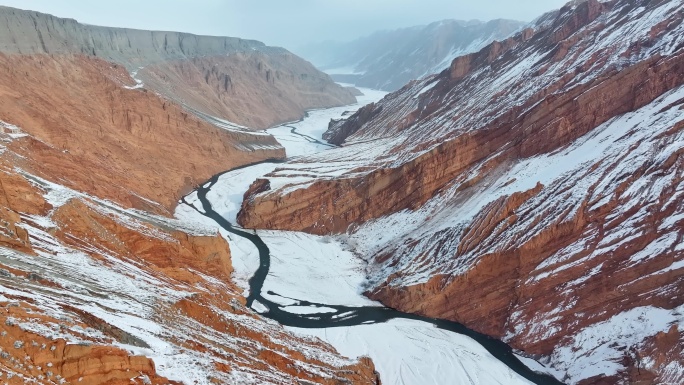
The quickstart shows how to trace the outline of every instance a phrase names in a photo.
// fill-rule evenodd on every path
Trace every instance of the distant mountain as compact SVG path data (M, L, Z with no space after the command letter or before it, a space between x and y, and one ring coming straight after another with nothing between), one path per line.
M485 46L495 40L502 40L521 28L525 23L517 21L499 19L486 22L476 21L444 20L424 26L419 26L389 31L383 31L349 42L323 42L302 47L295 52L332 76L335 80L352 83L360 86L391 91L399 89L411 80L446 69L454 58L469 53L478 51Z

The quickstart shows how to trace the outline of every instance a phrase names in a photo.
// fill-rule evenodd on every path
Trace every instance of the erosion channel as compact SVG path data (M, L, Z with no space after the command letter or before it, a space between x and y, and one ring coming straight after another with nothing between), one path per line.
M272 255L268 245L256 231L238 228L216 210L207 196L217 184L222 176L240 170L244 170L269 164L276 164L280 162L273 160L240 167L217 174L190 194L197 197L194 201L185 196L181 202L204 216L212 220L228 233L251 242L258 251L259 265L249 280L249 292L246 303L262 315L288 327L304 329L324 329L384 323L396 319L410 320L428 324L445 331L456 333L472 338L494 357L527 380L536 384L562 384L551 376L533 371L523 363L508 345L501 341L471 330L459 323L401 312L387 307L377 306L355 306L320 303L300 298L294 298L272 290L264 290L264 283L271 269ZM280 130L299 137L304 141L314 146L320 151L334 146L322 142L310 135L300 133L291 125L282 125ZM287 305L273 301L273 297L279 297L287 300ZM286 141L276 135L291 156L290 149ZM295 312L288 310L293 307L310 309L304 312ZM450 365L460 365L456 362L449 362ZM385 373L380 371L381 380ZM322 121L320 112L317 117Z

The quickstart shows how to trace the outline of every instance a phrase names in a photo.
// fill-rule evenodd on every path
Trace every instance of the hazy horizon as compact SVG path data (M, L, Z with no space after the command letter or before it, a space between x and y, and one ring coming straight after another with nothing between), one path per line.
M240 0L149 0L142 3L131 0L122 0L115 2L96 2L81 0L0 0L0 5L48 13L59 17L75 19L82 23L114 27L185 32L203 35L230 36L261 41L267 44L292 49L308 44L332 40L339 41L350 41L377 31L395 29L427 24L445 19L476 20L510 19L529 22L544 13L562 6L567 0L551 0L541 4L536 0L524 0L513 3L502 0L481 0L471 3L458 3L448 0L380 0L371 1L355 0L299 0L295 4L274 0L262 0L257 3Z

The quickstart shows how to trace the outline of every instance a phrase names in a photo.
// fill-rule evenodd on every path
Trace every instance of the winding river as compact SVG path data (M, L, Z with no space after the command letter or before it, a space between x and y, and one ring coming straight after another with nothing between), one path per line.
M271 266L271 253L268 246L256 232L251 232L236 227L213 209L207 195L223 175L236 170L243 169L266 163L282 163L278 160L268 160L263 162L247 165L228 170L214 176L195 190L202 207L202 211L183 197L181 202L214 221L229 233L247 240L255 246L259 255L259 266L249 281L250 292L247 298L247 305L255 309L255 303L262 305L266 310L259 309L260 315L274 320L285 326L308 329L321 329L382 323L395 319L404 319L427 323L444 330L468 336L479 343L492 355L522 377L536 384L562 384L553 377L535 372L522 363L514 353L511 347L501 341L469 329L460 323L402 312L391 308L379 306L350 306L319 303L294 298L284 297L291 303L286 306L273 301L263 295L263 287ZM331 147L335 146L304 134L298 133L295 126L284 126L291 129L291 133L302 137L310 142ZM292 300L295 306L306 306L314 311L306 314L289 312L286 307L292 307ZM267 291L268 296L280 297L278 293ZM322 308L320 312L316 312L315 308Z

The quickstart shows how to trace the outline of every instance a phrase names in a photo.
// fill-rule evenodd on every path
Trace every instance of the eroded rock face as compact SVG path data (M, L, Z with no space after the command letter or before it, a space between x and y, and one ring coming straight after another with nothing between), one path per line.
M9 55L82 55L101 59L124 66L129 72L139 74L149 88L180 104L253 129L265 129L275 124L300 119L308 109L343 105L356 102L352 92L334 83L330 77L314 68L311 64L281 48L264 46L261 42L230 37L201 36L184 33L103 27L81 24L71 19L64 19L45 14L0 6L0 52Z
M269 135L223 122L207 114L232 112L232 101L221 97L246 85L232 83L221 71L201 80L217 91L203 99L190 94L181 106L179 90L191 86L197 75L191 71L174 80L173 88L162 96L142 86L130 73L142 66L155 66L157 77L190 68L177 64L201 56L242 54L239 60L196 59L199 71L219 63L246 66L236 81L248 83L253 75L264 77L262 93L280 92L275 99L263 100L269 103L292 96L295 102L253 124L259 126L301 115L306 108L353 102L351 94L285 51L242 40L92 27L49 16L1 7L0 18L6 21L0 28L0 298L0 381L12 384L26 383L139 384L212 383L276 384L304 382L376 384L376 375L370 359L348 360L319 340L297 337L245 307L244 293L231 282L232 265L228 243L212 229L189 225L170 218L178 199L215 173L241 165L285 156L284 149ZM250 72L248 66L256 58L271 66ZM224 110L195 111L193 102ZM236 121L247 116L244 110L235 112ZM279 80L285 74L293 79Z
M257 129L265 129L280 123L295 121L301 118L307 109L332 107L355 103L355 98L350 91L332 82L328 76L318 71L308 62L282 49L272 49L267 51L250 51L218 56L208 56L183 60L174 60L148 66L138 71L138 76L148 86L179 102L203 113L222 118L246 127Z
M284 149L270 136L223 130L210 124L151 92L126 89L132 82L124 68L101 60L83 56L13 56L0 56L0 93L4 101L0 106L0 120L16 126L28 137L20 137L8 144L21 158L14 159L14 165L50 180L131 207L159 213L170 213L182 193L189 192L194 185L225 169L269 158L285 157Z
M480 163L487 162L490 168L512 159L525 158L553 151L572 142L614 116L642 107L671 88L684 82L684 54L664 60L657 58L645 61L618 73L608 73L592 82L574 88L562 94L545 97L540 93L523 106L514 108L479 130L459 135L398 166L377 169L357 177L315 181L311 187L293 191L284 196L277 194L262 194L246 199L238 221L247 227L305 231L320 234L344 232L350 225L355 225L405 209L415 209L421 206L443 187ZM318 201L318 205L307 205L311 198ZM348 125L357 124L353 117ZM284 200L301 203L287 204Z
M229 279L232 270L228 243L220 236L188 229L180 222L140 211L134 211L92 198L84 198L62 186L27 181L32 177L7 170L0 177L5 191L21 191L30 199L3 209L10 210L17 218L16 228L24 229L30 249L0 240L0 307L3 317L0 327L0 362L4 383L19 384L25 381L97 384L174 384L208 380L215 383L277 384L309 381L324 384L352 383L377 384L373 363L369 359L351 360L339 356L332 347L314 339L304 339L288 333L280 326L264 319L246 307L242 291ZM53 198L58 195L64 197L47 210L43 196ZM0 157L4 163L11 150L7 150Z
M371 103L361 108L361 109L355 114L347 119L336 120L332 120L329 124L328 130L323 135L323 139L333 144L340 145L343 143L346 138L352 135L361 128L362 124L376 116L382 111L382 106L375 103Z
M681 352L663 347L668 363L654 359L635 371L623 352L651 348L650 354L658 356L651 340L671 326L648 324L648 319L661 317L682 324L683 276L682 177L684 85L683 2L604 1L575 2L540 19L534 28L455 60L447 71L408 86L345 121L333 123L328 135L345 147L282 165L258 183L274 187L250 190L238 219L243 226L306 231L319 234L348 232L359 253L370 260L368 295L395 308L453 320L506 341L559 370L568 383L631 383L658 378L676 378L684 364ZM594 377L590 368L603 368Z
M43 197L39 189L32 185L25 179L15 173L9 168L7 163L3 163L0 174L0 244L19 250L27 252L32 252L28 232L21 226L22 220L20 213L27 215L45 215L52 207Z
M92 384L159 384L178 383L158 375L153 361L143 356L134 356L121 349L114 347L67 343L64 339L51 340L37 334L22 332L17 326L2 324L0 328L4 335L0 344L3 349L3 381L12 384L24 383L24 378L36 379L40 382L52 381L57 382ZM10 320L18 323L28 319L36 308L28 303L16 301L2 303L2 309Z

